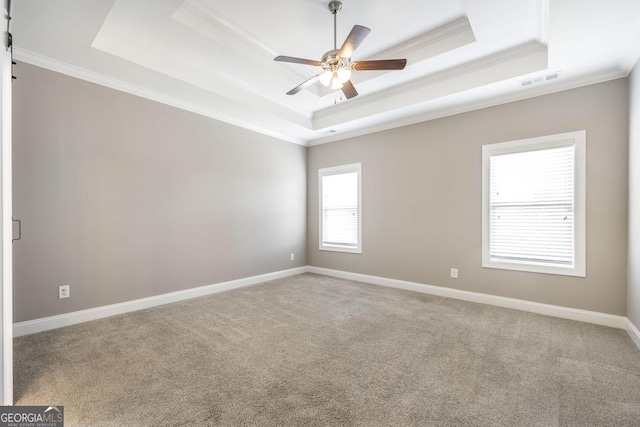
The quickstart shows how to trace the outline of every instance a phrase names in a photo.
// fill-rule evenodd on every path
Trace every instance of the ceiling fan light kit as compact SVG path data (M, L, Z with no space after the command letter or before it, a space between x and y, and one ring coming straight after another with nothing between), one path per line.
M358 95L351 81L352 71L391 70L402 70L406 65L406 59L378 60L351 62L353 53L369 34L371 30L366 27L358 25L354 26L341 47L337 50L337 14L342 8L342 2L334 0L329 2L328 7L330 11L334 16L334 49L327 52L323 55L321 61L317 61L287 56L279 56L273 59L280 62L288 62L321 67L323 71L286 93L289 95L293 95L309 87L317 82L334 90L341 89L348 100Z

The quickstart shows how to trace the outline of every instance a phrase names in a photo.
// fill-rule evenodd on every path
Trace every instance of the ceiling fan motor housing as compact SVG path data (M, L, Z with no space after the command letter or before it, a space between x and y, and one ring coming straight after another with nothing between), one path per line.
M335 14L341 10L342 6L342 2L333 0L335 1L333 1L329 2L328 7L332 14Z
M335 71L340 68L350 68L350 58L342 58L338 56L339 49L335 49L327 52L323 55L321 60L323 69Z

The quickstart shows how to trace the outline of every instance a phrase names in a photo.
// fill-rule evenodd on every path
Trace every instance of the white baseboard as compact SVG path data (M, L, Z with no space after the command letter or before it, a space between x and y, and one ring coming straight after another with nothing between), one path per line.
M179 291L126 302L17 323L13 324L13 336L17 337L139 310L238 288L244 287L308 272L383 286L479 303L530 312L555 317L579 321L626 330L640 350L640 331L626 317L511 298L467 291L375 276L310 266L290 269Z
M261 283L304 273L308 271L308 267L300 267L290 269L204 286L159 295L125 302L78 311L16 323L13 326L13 336L17 337L89 321L166 304L202 296Z
M626 317L584 310L522 300L449 288L362 274L309 266L308 271L312 273L373 284L423 293L496 306L530 312L555 317L573 320L621 329L628 329L628 324L631 324Z
M626 318L626 330L631 339L632 339L638 348L640 349L640 330L632 323L630 319Z

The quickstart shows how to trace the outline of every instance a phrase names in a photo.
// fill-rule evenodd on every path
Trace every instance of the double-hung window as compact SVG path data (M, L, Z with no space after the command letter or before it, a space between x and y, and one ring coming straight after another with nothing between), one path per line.
M361 238L361 163L319 169L320 221L319 233L320 239L319 249L326 250L358 253L362 253Z
M483 146L483 212L482 245L483 267L577 276L585 277L585 165L586 131L580 131L529 139L493 144Z

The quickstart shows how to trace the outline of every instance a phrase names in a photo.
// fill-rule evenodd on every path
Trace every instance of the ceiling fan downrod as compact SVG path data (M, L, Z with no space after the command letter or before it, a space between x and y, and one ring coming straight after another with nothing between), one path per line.
M337 13L341 10L342 6L342 2L336 0L332 0L334 1L329 2L328 7L334 18L334 50L337 50Z

